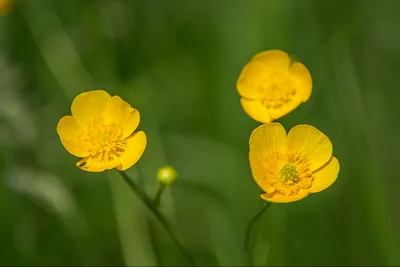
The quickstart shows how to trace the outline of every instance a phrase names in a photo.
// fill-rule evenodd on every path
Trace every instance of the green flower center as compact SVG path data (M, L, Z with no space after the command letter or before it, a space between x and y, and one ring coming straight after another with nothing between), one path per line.
M294 164L286 163L281 167L280 176L283 182L288 183L294 183L298 181L299 179L296 166Z

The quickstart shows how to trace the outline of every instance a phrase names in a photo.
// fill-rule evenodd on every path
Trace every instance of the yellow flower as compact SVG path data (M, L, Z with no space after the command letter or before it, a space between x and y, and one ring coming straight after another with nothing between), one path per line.
M284 116L309 99L312 91L312 81L311 76L307 68L301 62L292 62L287 53L279 50L269 50L255 55L252 59L243 69L237 81L237 88L238 92L241 97L240 102L245 112L252 118L257 121L264 123L270 122Z
M280 203L296 201L306 197L311 193L315 193L324 190L334 183L339 173L339 163L337 159L332 156L332 144L328 137L312 126L308 125L298 125L292 128L287 135L285 130L281 124L277 123L268 123L260 126L252 132L249 143L250 147L249 157L252 174L254 179L261 189L266 192L260 196L267 201Z
M116 168L119 170L126 170L135 164L143 154L146 146L146 134L142 131L133 133L139 125L140 117L139 112L124 101L118 96L111 97L106 91L100 90L94 90L79 94L73 101L71 107L72 116L64 116L59 122L57 126L57 132L63 145L68 152L77 157L83 158L77 164L78 167L84 170L92 172L101 172L108 169Z
M161 168L158 170L157 177L158 181L163 184L171 184L176 180L177 174L174 168L168 166L166 167Z
M0 15L4 15L10 12L13 8L13 0L0 0Z

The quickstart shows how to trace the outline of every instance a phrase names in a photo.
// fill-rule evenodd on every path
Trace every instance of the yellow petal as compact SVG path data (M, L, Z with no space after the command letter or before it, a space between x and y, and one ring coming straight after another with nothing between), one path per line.
M251 61L247 64L245 66L239 76L237 83L237 90L240 95L245 98L250 99L261 99L265 97L264 87L265 83L269 81L271 75L279 71L284 75L288 72L290 63L290 59L288 55L284 52L279 50L270 50L263 52L259 53L253 57Z
M261 198L270 202L279 203L287 203L297 201L302 199L308 196L309 194L308 192L304 190L300 190L298 194L297 195L287 196L276 193L271 195L266 194L266 193L261 195Z
M75 156L80 157L84 157L89 156L90 152L82 146L81 137L83 130L81 125L74 117L70 116L65 116L60 119L57 125L57 132L63 145L68 152Z
M266 107L266 109L272 121L280 118L286 115L292 111L296 108L301 104L301 101L299 97L300 95L293 97L289 102L283 103L279 105L270 104L270 105ZM264 104L268 104L267 100Z
M120 161L118 157L114 156L111 158L107 158L103 159L100 157L89 156L82 159L78 162L75 164L81 169L90 172L101 172L109 169L113 169L114 168L120 164Z
M249 156L250 166L253 178L259 186L259 187L265 191L271 191L266 175L266 167L270 173L276 172L279 164L272 159L277 159L273 155L286 152L286 132L282 125L278 123L269 123L260 126L255 129L250 136L249 147L250 147Z
M276 122L271 122L273 123L268 123L258 126L252 133L249 141L250 151L255 153L264 155L268 155L272 153L284 153L286 150L286 132L284 128L281 124Z
M263 85L264 81L268 79L269 75L273 72L264 62L258 61L251 61L244 67L238 79L236 84L238 93L243 97L250 99L262 99L265 95Z
M130 106L128 103L123 100L118 96L113 96L108 102L104 115L106 122L120 126L123 130L122 137L126 138L134 132L138 126L140 121L140 116L139 111Z
M131 167L139 160L143 153L145 149L147 141L145 133L142 131L141 131L134 133L132 136L127 139L127 148L124 152L120 158L121 165L117 166L118 171L119 170L125 170Z
M289 71L291 76L293 79L296 85L295 86L299 94L300 93L301 94L301 98L302 102L305 102L310 98L312 90L312 80L311 75L309 71L305 65L299 62L295 62L297 63L292 64Z
M268 107L264 104L263 105L263 100L250 100L241 98L240 102L242 107L247 114L253 119L259 122L263 123L267 123L280 118L286 115L292 111L300 105L301 101L297 97L292 99L292 101L285 103L277 107L272 104ZM267 102L264 103L268 104Z
M253 57L252 61L261 61L265 64L271 67L276 69L278 68L287 69L289 66L291 61L289 55L285 52L280 50L274 49L270 50L269 50L261 52L257 54Z
M311 171L315 171L324 165L329 161L332 156L332 144L328 137L314 127L310 125L297 125L290 130L288 134L287 139L288 152L291 153L304 156L308 159L310 163L310 167Z
M102 117L104 111L107 104L111 97L106 91L100 90L92 90L94 91L89 91L82 93L75 97L72 103L71 107L71 111L72 115L78 120L84 124L87 124L91 122L96 118Z
M262 123L266 123L271 122L271 119L268 111L264 105L262 105L261 100L250 100L242 98L241 97L240 102L242 107L247 114L253 119L257 121Z
M323 167L314 174L314 180L312 185L310 189L308 190L312 193L314 193L322 191L326 189L330 186L336 181L339 171L340 167L337 158L333 157L331 159L327 165Z

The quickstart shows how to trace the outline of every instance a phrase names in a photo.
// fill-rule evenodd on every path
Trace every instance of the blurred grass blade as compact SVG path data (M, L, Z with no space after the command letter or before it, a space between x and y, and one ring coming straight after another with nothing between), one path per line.
M52 2L48 0L34 1L24 0L26 1L17 1L18 7L25 19L34 39L38 45L39 50L49 68L50 71L54 76L68 99L72 100L74 96L81 92L82 88L94 88L96 84L82 62L71 40L63 26L57 14L52 6ZM45 12L46 16L42 15Z
M151 246L147 222L147 217L148 215L146 209L130 188L116 172L109 172L109 180L112 192L113 199L118 227L120 243L122 248L123 257L127 266L153 266L156 264L153 250ZM137 168L131 168L129 172L132 178L133 179L137 179Z

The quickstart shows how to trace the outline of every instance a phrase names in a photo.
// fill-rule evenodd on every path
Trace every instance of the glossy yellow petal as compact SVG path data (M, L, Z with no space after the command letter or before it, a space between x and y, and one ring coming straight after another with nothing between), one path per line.
M265 191L269 191L269 185L266 174L266 170L268 167L268 173L278 172L279 163L278 163L271 159L276 159L275 155L285 153L286 149L286 132L282 125L278 123L267 123L269 124L264 124L256 128L252 133L250 137L249 146L250 147L249 156L250 166L253 178L260 187Z
M92 90L94 91L89 91L82 93L75 97L72 103L71 107L71 111L72 115L78 120L84 124L87 124L91 122L96 118L102 117L106 106L111 97L106 91L100 90Z
M120 163L120 159L116 156L111 157L113 158L109 158L109 155L108 155L104 158L97 156L89 156L84 158L77 162L76 166L83 170L90 172L100 172L117 167Z
M310 162L310 167L311 171L315 171L324 165L329 161L332 156L332 144L328 137L314 127L310 125L297 125L290 130L288 134L287 139L288 153L305 156Z
M340 167L337 158L333 157L332 157L330 161L323 167L314 174L314 180L312 185L310 189L308 190L312 193L314 193L322 191L326 189L333 184L336 180L337 179Z
M271 76L275 76L277 72L281 72L280 76L281 75L287 75L289 68L290 63L290 59L288 55L284 52L279 50L271 50L262 52L254 56L250 62L246 64L239 76L237 83L237 89L239 94L243 97L249 99L260 99L264 98L266 93L265 91L268 84L271 83Z
M250 99L262 99L265 95L265 89L264 87L268 80L269 75L273 72L264 62L260 61L252 61L245 66L240 74L236 85L238 93L243 97Z
M68 152L75 156L80 157L85 157L91 153L85 149L82 145L81 138L82 133L84 130L82 126L74 117L70 116L65 116L61 118L57 126L57 132L63 145Z
M265 106L263 105L262 104L260 100L249 100L242 98L241 97L240 102L242 107L247 114L252 118L257 121L262 123L266 123L271 122L271 117L270 119L269 113Z
M271 103L271 104L266 101L265 102L264 106L266 106L266 109L272 121L280 118L286 115L292 111L296 108L301 104L301 102L297 96L293 97L290 101L277 104Z
M304 190L300 190L298 194L289 196L282 195L277 193L273 194L270 194L270 195L266 193L261 195L261 198L270 202L277 203L287 203L297 201L302 199L308 196L309 194L308 192Z
M113 96L108 102L104 115L106 122L111 124L115 124L122 128L122 138L126 138L133 133L138 126L140 121L140 116L139 111L130 106L131 105L123 100L118 96Z
M289 56L286 52L280 50L274 49L270 50L269 50L261 52L257 54L253 57L252 61L260 61L267 65L271 68L278 69L288 69L288 68L290 64L291 60Z
M127 148L124 152L122 156L120 156L120 160L121 164L116 168L119 170L125 170L131 167L139 160L143 153L145 149L147 141L145 133L142 131L141 131L134 133L132 136L127 139Z
M295 87L297 90L300 95L301 93L301 98L302 102L305 102L310 98L312 90L312 80L311 75L309 71L305 65L299 62L295 62L295 63L291 65L289 72L295 83Z
M250 152L265 155L269 155L273 153L285 153L286 149L286 132L284 128L281 124L276 122L271 122L273 123L268 123L258 126L252 133L249 140Z

